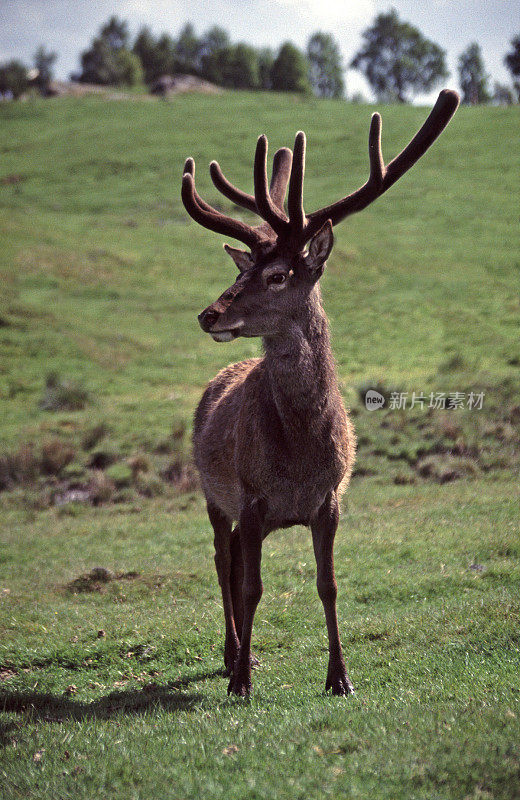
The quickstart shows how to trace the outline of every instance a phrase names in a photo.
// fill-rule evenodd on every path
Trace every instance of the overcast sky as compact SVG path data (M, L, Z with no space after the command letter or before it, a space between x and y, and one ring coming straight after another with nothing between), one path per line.
M226 28L234 41L242 40L257 45L277 46L288 38L303 48L310 34L320 29L331 32L338 41L347 64L361 44L360 35L378 12L395 7L401 18L417 26L423 33L447 50L451 77L445 84L457 88L456 57L472 41L480 42L487 68L494 81L509 82L509 75L503 65L503 58L514 35L520 33L520 0L394 0L390 2L377 0L0 0L0 61L17 57L29 64L38 45L42 44L60 54L55 69L57 77L65 78L78 69L78 57L108 17L114 14L128 21L133 35L145 23L157 34L167 32L175 36L186 21L192 21L199 35L214 24ZM360 90L369 95L367 86L359 72L349 71L346 76L348 93Z

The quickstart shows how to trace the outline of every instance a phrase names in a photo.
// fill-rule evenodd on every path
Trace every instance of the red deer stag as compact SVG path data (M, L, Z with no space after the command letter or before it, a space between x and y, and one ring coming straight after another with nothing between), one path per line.
M355 435L340 396L330 344L328 321L322 307L319 282L333 245L332 227L348 215L362 210L394 184L423 154L445 128L459 104L456 92L443 90L422 128L396 158L385 167L381 150L381 117L373 114L369 135L370 176L364 186L338 202L307 215L303 207L305 133L297 133L293 153L285 147L275 153L269 189L266 169L267 137L259 137L254 162L254 196L244 193L228 181L215 161L209 167L215 187L233 202L259 215L264 221L255 228L218 212L199 196L194 186L194 160L186 160L182 184L182 199L190 216L204 227L245 243L250 252L223 245L241 272L233 285L199 315L200 326L219 343L239 336L262 337L265 355L225 367L209 384L196 411L194 426L194 453L214 534L216 567L221 588L225 621L225 667L230 679L228 693L247 696L251 689L251 639L254 615L263 591L261 576L262 541L272 530L299 524L310 526L317 565L317 589L324 607L329 643L329 662L325 688L340 696L354 691L344 665L337 621L333 547L339 514L339 499L350 478L355 454ZM287 213L283 205L288 184Z

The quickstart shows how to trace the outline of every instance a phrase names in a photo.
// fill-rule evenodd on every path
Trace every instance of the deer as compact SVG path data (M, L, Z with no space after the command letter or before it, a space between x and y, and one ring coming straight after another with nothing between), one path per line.
M347 487L354 464L356 441L353 427L341 398L331 346L328 320L322 305L319 282L333 247L333 226L375 201L420 159L449 123L459 104L458 93L444 88L422 127L400 154L385 166L381 148L381 116L374 112L369 129L369 178L359 189L328 206L307 214L303 205L306 138L302 131L297 132L293 151L284 147L275 152L270 183L267 177L267 140L264 134L258 138L254 160L254 195L247 194L230 183L215 160L209 165L213 185L231 202L261 217L255 227L218 211L201 198L195 187L195 164L192 158L185 160L181 197L188 214L201 226L247 245L246 250L223 244L239 271L236 281L198 315L199 326L217 342L229 342L238 337L261 337L264 355L224 367L209 383L195 412L193 431L193 451L214 536L215 564L221 591L225 625L224 664L229 681L228 693L243 697L251 694L251 668L256 662L250 651L254 617L263 592L261 562L263 541L271 531L297 525L310 527L317 568L317 592L323 605L330 651L324 691L341 696L355 692L347 673L339 633L333 551L340 511L340 498Z

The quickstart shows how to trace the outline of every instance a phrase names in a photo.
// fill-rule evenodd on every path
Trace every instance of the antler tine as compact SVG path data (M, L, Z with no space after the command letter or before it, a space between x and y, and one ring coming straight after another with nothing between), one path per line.
M442 90L433 109L424 124L406 148L388 164L385 179L385 190L401 177L427 150L444 129L457 109L460 101L458 94L451 90Z
M193 158L189 156L186 160L183 172L183 175L188 174L192 176L194 181L195 175L195 163ZM213 213L218 213L215 209L202 199L194 187L194 195L195 199L198 204L203 210L212 212Z
M292 151L285 147L280 149L274 154L273 169L269 193L275 205L282 211L292 162ZM215 186L225 196L233 202L257 214L259 213L255 198L237 188L226 179L217 161L212 161L210 165L210 175Z
M269 193L267 183L267 138L262 134L258 139L255 156L254 165L254 184L256 205L261 216L280 237L287 233L288 223L284 213L274 203Z
M185 207L192 218L201 225L215 232L224 234L239 240L253 249L264 241L264 237L252 228L239 220L235 220L220 213L203 201L196 192L194 182L194 164L191 172L192 164L188 164L188 170L183 174L181 195Z
M381 145L381 134L382 122L380 114L376 112L372 115L369 136L369 152L370 172L369 183L375 186L380 187L383 182L385 174L385 168Z
M418 161L444 129L457 109L459 102L459 95L451 90L442 90L433 109L424 124L403 151L390 162L385 169L381 149L380 139L381 127L381 119L379 114L373 114L369 137L370 176L367 182L359 189L336 203L308 215L309 222L305 230L305 240L309 239L322 225L329 218L334 226L350 214L362 210L382 194Z
M251 211L258 214L258 210L256 202L253 196L242 191L229 182L225 177L217 161L212 161L210 165L210 173L213 183L220 192L234 203Z
M296 135L293 154L293 162L291 172L289 185L288 206L290 225L292 230L296 232L303 231L306 219L303 207L303 186L305 166L305 159L306 139L303 131L299 131Z
M292 152L289 148L283 147L276 151L273 161L273 166L272 175L269 192L273 201L278 208L282 211L284 210L284 203L286 192L291 170L293 156Z

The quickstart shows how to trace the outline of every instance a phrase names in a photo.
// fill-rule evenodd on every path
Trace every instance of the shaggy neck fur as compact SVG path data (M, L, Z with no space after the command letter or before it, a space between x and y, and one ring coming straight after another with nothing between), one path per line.
M305 430L304 420L310 417L328 419L327 411L333 412L339 393L331 348L328 322L322 306L319 286L316 285L310 295L303 315L289 322L286 329L279 335L264 338L266 376L269 382L270 393L284 427L297 434Z

